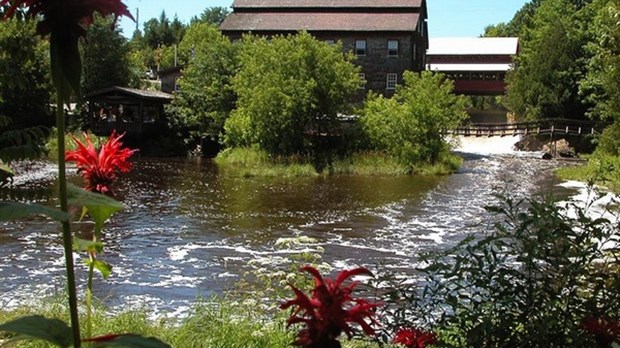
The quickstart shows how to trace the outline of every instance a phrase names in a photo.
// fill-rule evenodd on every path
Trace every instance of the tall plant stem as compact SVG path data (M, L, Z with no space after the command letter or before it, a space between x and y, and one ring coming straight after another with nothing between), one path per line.
M93 314L92 305L92 294L94 271L94 267L96 259L95 253L89 251L89 256L90 262L89 266L88 275L86 298L87 313L86 322L86 337L91 339L92 335L92 312Z
M65 264L67 276L67 286L72 330L74 347L80 348L81 344L80 330L78 312L74 265L73 254L71 229L69 220L62 222L62 230L65 258ZM65 157L65 126L63 108L63 99L61 90L57 90L56 120L58 149L58 165L59 199L62 212L68 212L68 202L66 172Z

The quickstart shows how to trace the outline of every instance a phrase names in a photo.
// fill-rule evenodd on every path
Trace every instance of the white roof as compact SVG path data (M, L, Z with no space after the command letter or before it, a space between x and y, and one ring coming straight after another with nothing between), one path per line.
M430 38L427 55L516 55L518 50L518 43L519 39L516 37L505 37L497 38Z
M466 71L472 71L501 72L510 70L512 68L511 64L428 64L427 69L433 71L447 71L451 72Z

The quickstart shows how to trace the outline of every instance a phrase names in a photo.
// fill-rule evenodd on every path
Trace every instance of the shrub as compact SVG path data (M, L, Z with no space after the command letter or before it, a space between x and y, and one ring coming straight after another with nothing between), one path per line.
M398 86L396 93L391 100L380 95L371 94L364 105L363 116L360 121L372 148L383 151L396 158L404 165L413 168L418 163L434 164L443 160L449 153L450 147L445 138L446 131L456 127L467 117L466 108L466 101L464 97L452 94L453 84L442 75L429 72L423 72L419 74L411 72L404 72L404 86Z
M414 285L392 292L393 299L404 300L405 304L393 313L395 323L412 319L437 326L443 343L451 342L451 346L482 347L585 347L595 346L596 335L586 329L591 326L592 318L613 318L610 322L617 322L620 312L620 277L618 265L618 225L605 219L589 217L586 210L572 206L559 207L550 202L534 200L515 200L504 197L503 205L487 209L500 217L491 232L481 237L468 237L456 246L440 254L427 255L422 259L429 265L421 270L427 278L421 294Z

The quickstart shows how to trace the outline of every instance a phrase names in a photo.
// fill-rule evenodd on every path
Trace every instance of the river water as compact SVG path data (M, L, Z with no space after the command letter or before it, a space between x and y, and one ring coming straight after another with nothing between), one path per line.
M576 192L560 186L552 171L563 162L541 160L538 153L514 153L510 147L519 139L506 138L464 138L458 151L465 159L463 167L454 175L439 177L402 176L398 177L368 177L346 176L283 179L277 178L246 178L220 174L216 166L206 159L137 159L132 173L121 178L116 187L117 196L128 207L105 226L104 237L106 250L102 258L114 266L113 273L107 281L96 279L95 294L112 308L146 306L159 314L178 315L186 311L196 298L224 292L234 286L241 275L258 267L269 269L289 268L293 258L304 252L320 254L323 261L338 270L359 265L375 269L377 265L405 274L410 274L421 252L446 248L469 234L484 231L491 219L482 207L498 202L492 193L507 190L517 196L549 194L564 198ZM64 275L61 239L58 225L40 217L29 220L0 224L0 308L10 308L63 291ZM34 169L16 177L14 195L26 201L54 204L48 197L53 188L53 165L36 164ZM284 238L311 237L317 242L308 244L281 244ZM78 256L78 282L84 285L86 276ZM93 229L87 222L74 225L77 231ZM75 183L80 184L80 178L72 177Z

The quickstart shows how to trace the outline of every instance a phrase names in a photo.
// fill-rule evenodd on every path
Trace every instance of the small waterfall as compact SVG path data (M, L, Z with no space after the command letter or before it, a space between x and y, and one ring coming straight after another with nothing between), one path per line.
M478 137L468 136L456 136L453 140L456 145L454 149L455 152L480 155L507 155L525 157L535 157L542 156L542 152L533 152L519 151L514 148L514 145L522 139L520 135L515 136L492 137L482 136Z

